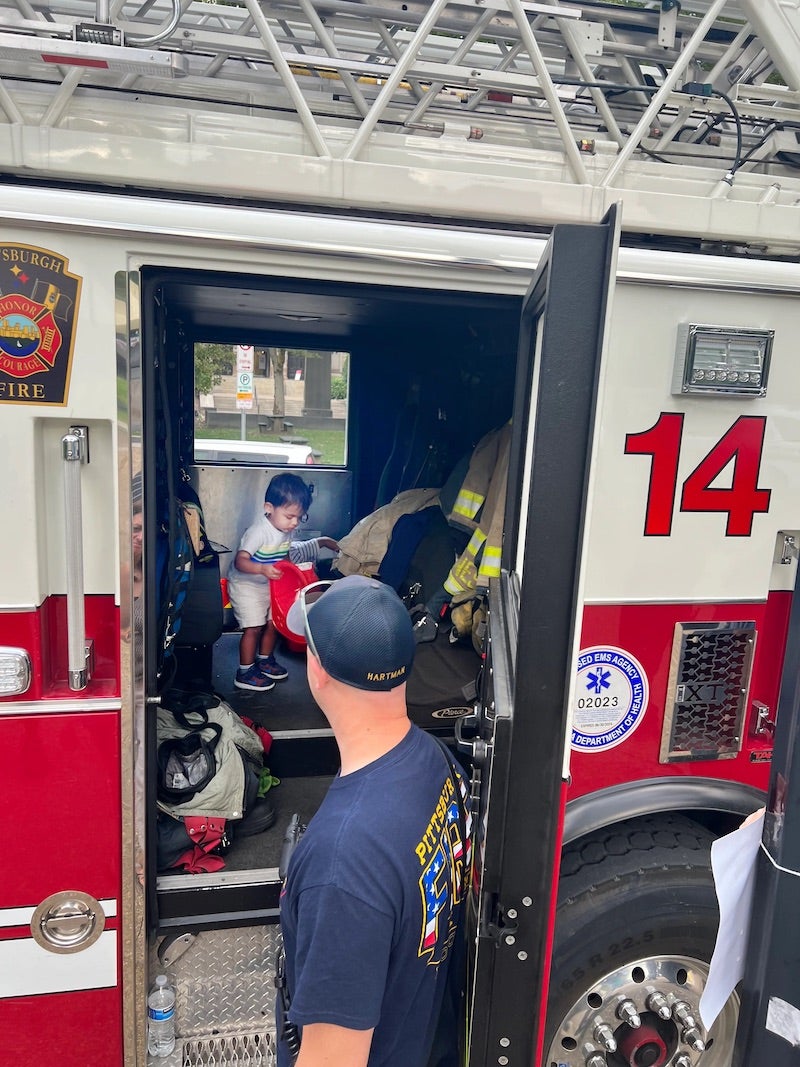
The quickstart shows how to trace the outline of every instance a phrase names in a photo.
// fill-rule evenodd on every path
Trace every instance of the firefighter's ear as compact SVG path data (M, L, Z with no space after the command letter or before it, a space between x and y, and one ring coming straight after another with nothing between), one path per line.
M307 653L307 675L309 684L312 694L325 688L330 680L330 677L313 654L309 649Z

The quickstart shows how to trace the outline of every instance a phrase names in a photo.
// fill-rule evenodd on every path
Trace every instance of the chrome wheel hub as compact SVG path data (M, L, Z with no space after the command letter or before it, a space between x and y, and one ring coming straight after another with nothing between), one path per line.
M547 1067L727 1067L732 1053L739 1007L736 995L731 998L708 1033L699 1018L699 1002L708 974L708 964L688 957L662 956L635 961L610 972L583 993L566 1014L551 1044L546 1062Z

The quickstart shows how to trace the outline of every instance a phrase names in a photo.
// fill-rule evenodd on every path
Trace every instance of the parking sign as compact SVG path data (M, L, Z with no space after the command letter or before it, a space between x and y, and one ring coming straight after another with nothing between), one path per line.
M237 371L237 388L236 405L238 410L251 410L253 406L254 390L253 372L254 364L254 351L253 346L237 345L236 349Z

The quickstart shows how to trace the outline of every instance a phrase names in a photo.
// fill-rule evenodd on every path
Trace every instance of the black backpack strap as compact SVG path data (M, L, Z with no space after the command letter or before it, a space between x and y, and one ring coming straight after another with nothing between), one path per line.
M162 698L162 707L170 711L177 722L187 730L192 730L208 723L207 709L218 707L221 702L219 698L211 694L199 692L189 693L176 690L168 690Z

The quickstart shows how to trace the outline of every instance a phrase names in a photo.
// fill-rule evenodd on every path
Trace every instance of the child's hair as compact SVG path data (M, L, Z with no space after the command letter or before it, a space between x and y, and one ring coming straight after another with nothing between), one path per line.
M265 494L265 503L271 504L276 507L290 505L299 505L306 513L310 507L313 493L313 488L305 483L299 476L287 473L278 475L272 478L267 487Z

